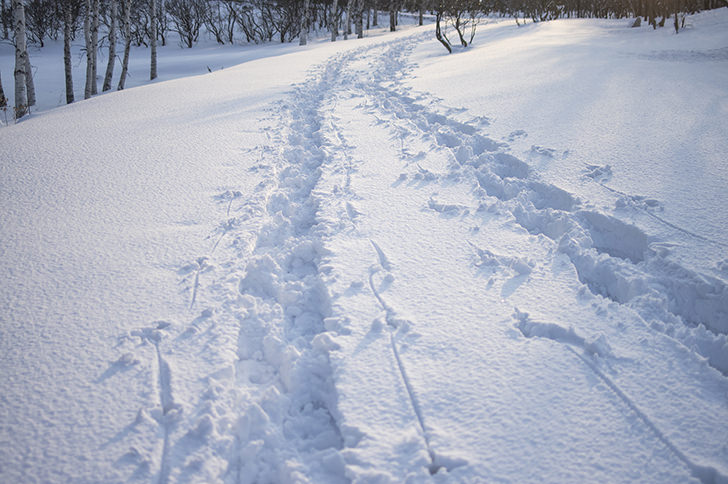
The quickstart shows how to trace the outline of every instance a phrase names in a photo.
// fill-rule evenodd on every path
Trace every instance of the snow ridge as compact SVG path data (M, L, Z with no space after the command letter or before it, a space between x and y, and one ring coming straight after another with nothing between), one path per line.
M479 201L477 212L506 214L531 234L542 234L554 241L559 251L567 255L575 267L580 280L593 293L634 309L651 326L700 354L717 370L728 376L728 285L720 279L695 272L667 259L661 251L653 247L655 240L639 228L623 221L615 215L599 212L568 192L552 184L541 181L525 162L508 152L508 145L479 134L479 128L488 124L488 120L480 118L459 120L461 110L445 107L445 115L426 106L436 102L413 94L397 81L407 72L406 49L392 48L373 76L380 81L375 85L357 84L370 95L367 109L383 121L392 118L394 137L430 139L434 150L449 150L451 162L448 173L432 174L417 164L424 153L410 154L402 141L402 157L419 168L414 176L403 173L400 181L460 181L474 184L475 194ZM433 199L427 208L451 215L462 215L466 208L444 204Z

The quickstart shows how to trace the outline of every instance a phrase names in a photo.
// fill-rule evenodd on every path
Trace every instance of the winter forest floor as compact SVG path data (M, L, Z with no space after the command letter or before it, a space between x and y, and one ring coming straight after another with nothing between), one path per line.
M42 110L18 124L0 128L0 402L0 482L311 483L370 482L728 482L728 33L728 8L692 16L682 32L628 27L628 20L567 20L516 27L512 20L493 21L479 30L472 48L447 55L428 26L337 43L209 49L224 57L225 69L191 77L183 75L205 64L205 50L168 50L169 79L56 108L59 84L39 80ZM3 80L10 59L2 50Z

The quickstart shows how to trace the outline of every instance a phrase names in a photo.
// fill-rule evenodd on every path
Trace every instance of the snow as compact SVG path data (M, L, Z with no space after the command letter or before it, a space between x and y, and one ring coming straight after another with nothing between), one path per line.
M640 205L692 235L687 243L693 246L681 263L715 273L714 263L726 249L724 233L728 220L728 192L724 189L726 149L722 124L728 112L728 100L723 86L728 82L726 36L718 27L723 18L707 12L688 18L686 29L675 35L672 29L626 28L630 21L566 20L527 25L515 31L498 23L481 28L473 48L454 56L436 55L423 51L412 59L420 65L410 86L437 93L448 106L463 106L492 118L492 135L506 140L512 132L511 148L537 168L547 180L595 202L614 203L611 196L604 201L593 198L601 192L583 177L584 170L604 170L599 180L625 196L624 204ZM712 242L695 247L695 234ZM673 237L674 226L663 235ZM658 223L654 230L662 230L664 223ZM635 194L646 199L633 200Z
M315 42L308 46L229 47L163 51L169 79L53 109L60 85L39 79L42 112L0 130L0 269L5 276L0 287L0 482L633 482L728 482L728 283L725 141L728 8L691 16L685 31L630 29L628 20L568 20L516 27L512 20L494 20L479 30L474 46L447 56L428 26L338 43ZM215 51L225 69L190 77Z

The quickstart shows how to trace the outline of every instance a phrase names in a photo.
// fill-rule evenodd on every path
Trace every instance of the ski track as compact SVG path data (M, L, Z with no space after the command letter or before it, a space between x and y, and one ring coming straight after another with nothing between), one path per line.
M718 278L686 269L650 247L655 240L638 227L622 221L616 216L591 209L579 198L554 185L541 181L528 164L507 152L508 145L479 134L479 127L489 124L487 119L479 117L460 121L462 110L450 108L430 109L437 101L408 91L399 82L407 70L405 58L408 48L400 46L392 46L372 75L373 83L360 82L355 85L368 98L363 109L385 123L391 124L394 138L403 137L429 139L433 150L445 150L452 160L448 173L435 174L420 166L421 153L413 154L402 148L404 162L418 167L415 175L402 174L400 182L431 183L473 183L480 205L476 211L493 211L506 214L531 234L542 234L553 240L560 251L569 257L581 281L593 293L634 309L653 327L704 357L717 370L728 376L728 362L724 350L728 342L728 285ZM442 203L432 199L428 208L452 217L468 214L468 207Z
M150 344L154 347L156 359L157 386L159 410L152 412L152 417L158 422L162 435L162 446L157 483L166 484L169 480L171 466L170 461L171 435L180 416L181 407L175 403L172 391L172 372L169 364L163 356L160 345L164 337L163 331L169 331L170 323L163 321L156 321L153 326L136 331L131 332L130 336L139 338L143 344Z
M654 213L651 209L656 207L660 207L660 203L656 200L637 195L631 195L608 186L606 182L611 176L611 167L608 165L605 166L591 165L586 164L587 173L585 175L606 190L621 197L617 202L617 207L628 207L641 212L663 224L696 239L721 247L728 248L728 243L721 241L712 239L699 234L673 223Z
M513 318L517 321L516 326L526 338L540 337L552 340L565 346L567 350L578 358L599 378L604 382L607 386L645 425L674 455L688 467L693 475L705 484L720 482L728 482L728 476L723 475L715 468L697 464L678 448L639 406L610 378L599 368L597 358L615 359L611 349L605 339L601 338L590 343L576 333L572 326L568 329L554 323L537 322L530 319L528 313L522 313L516 309ZM581 349L580 353L575 347Z
M413 385L407 373L405 364L399 350L399 340L405 337L413 323L409 320L398 317L396 311L385 300L382 294L382 290L378 289L374 281L374 276L384 271L384 283L388 285L394 280L393 267L382 250L376 242L370 240L378 259L378 264L371 267L369 274L369 281L370 289L385 314L385 320L389 329L389 340L391 349L396 362L400 377L409 398L410 404L419 425L419 431L423 439L430 461L427 471L432 475L437 474L442 467L451 472L454 468L466 465L466 461L459 459L443 459L438 456L433 447L431 438L425 420L425 416Z
M221 222L209 237L215 241L207 254L178 269L182 291L188 292L190 312L200 303L206 308L171 345L192 334L209 320L234 329L235 360L232 368L209 376L207 392L185 414L202 416L184 436L206 439L226 469L222 477L226 483L281 482L348 482L333 373L328 353L338 348L335 339L337 324L330 323L331 303L326 284L326 240L356 229L358 213L350 181L355 168L345 136L331 113L340 97L362 98L358 108L392 131L390 142L399 142L402 162L409 169L392 185L468 184L478 205L472 207L431 197L425 209L444 217L476 216L487 211L508 217L531 234L543 234L571 261L581 282L594 294L635 310L652 327L705 358L714 369L728 375L728 361L722 350L728 342L728 288L721 280L680 267L651 248L652 239L644 231L613 216L587 208L583 201L559 187L541 181L528 164L508 153L509 144L478 134L488 118L468 118L465 110L439 107L437 100L409 92L401 83L410 68L406 58L421 36L358 49L334 57L316 69L287 99L273 106L263 124L270 144L256 147L261 158L255 168L265 174L254 195L246 198L240 192L228 190L214 197L222 206ZM544 337L566 345L703 483L728 481L718 470L697 464L679 449L590 357L616 360L605 340L589 341L571 329L518 316L518 328L525 337ZM369 288L385 315L391 351L430 459L429 474L466 465L465 460L439 456L431 441L425 416L398 345L413 323L399 318L374 278L391 284L396 268L376 242L369 240L378 261L369 271ZM170 323L161 323L131 334L155 347L160 426L162 446L157 483L175 481L174 470L182 466L172 451L182 409L172 396L172 370L160 347ZM530 259L498 255L471 243L481 270L498 267L510 269L516 277L528 275L535 265ZM426 140L433 150L450 157L448 172L435 173L420 165L426 154L409 152L407 139ZM225 417L234 438L226 440L209 429L209 400L225 401L230 413ZM325 193L317 190L325 166L344 179L339 192ZM341 220L320 218L320 204L342 204ZM372 52L367 73L346 71L351 64Z
M694 477L698 478L703 484L725 483L728 482L728 476L721 474L718 470L713 467L700 465L696 463L677 447L660 429L650 418L646 413L642 411L632 399L626 395L622 389L611 379L600 370L597 366L589 357L577 352L571 347L566 348L577 357L619 397L624 403L666 447L670 449L676 457L686 465L690 470Z

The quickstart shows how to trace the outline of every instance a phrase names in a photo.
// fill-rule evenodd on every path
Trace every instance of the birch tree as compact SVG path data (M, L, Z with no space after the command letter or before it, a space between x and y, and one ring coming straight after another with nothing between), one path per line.
M150 44L151 50L150 73L150 80L153 80L157 78L157 14L158 16L157 8L157 4L156 0L151 0L151 21Z
M131 0L123 0L123 7L124 11L123 22L123 33L125 41L124 52L122 64L122 69L118 85L116 90L123 90L125 86L125 82L128 70L128 64L130 51L131 41Z
M25 73L27 101L29 107L31 106L35 106L36 102L36 97L33 78L32 72L32 68L30 62L29 56L27 52L27 45L25 58L26 66Z
M14 23L15 41L15 66L14 70L15 86L15 119L19 119L28 114L28 105L26 79L27 59L28 55L26 47L25 27L24 8L22 0L12 0L12 6Z
M85 0L84 25L84 37L86 53L86 81L84 91L84 98L87 99L91 97L91 65L92 61L91 50L91 37L90 33L91 27L91 0Z
M73 103L75 99L73 89L72 65L71 52L71 41L73 36L74 24L74 10L75 6L72 0L64 0L62 4L63 24L64 59L65 86L66 94L66 100L67 104Z
M351 18L350 20L352 4L354 0L348 0L347 3L345 13L346 22L343 28L344 32L344 40L348 40L348 35L351 34Z
M84 18L84 33L86 48L87 67L86 72L86 83L84 93L84 98L87 99L98 93L96 80L97 68L96 64L97 56L96 54L98 46L99 0L85 0L85 4L86 10Z
M65 78L66 100L67 104L74 103L74 99L71 55L71 12L67 2L64 8L64 68Z
M355 31L358 39L363 39L363 18L364 4L364 0L355 0L355 12L354 17L355 27Z
M109 41L108 55L108 59L102 91L104 92L110 90L111 86L116 54L116 38L118 6L118 0L110 0L111 13L110 11L111 18L108 37Z
M99 18L100 0L93 0L93 7L91 27L92 57L93 55L92 72L91 94L95 96L98 92L97 73L98 62L97 64L98 50Z
M304 4L301 19L301 29L299 45L303 46L307 44L307 37L309 25L309 20L310 14L309 10L310 4L310 0L304 0Z
M333 0L333 3L330 17L330 21L331 41L335 42L338 35L338 24L339 20L338 11L338 0Z

